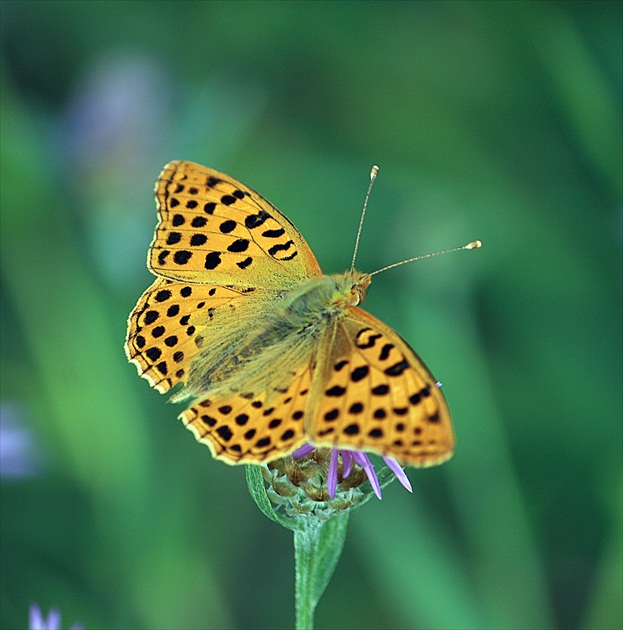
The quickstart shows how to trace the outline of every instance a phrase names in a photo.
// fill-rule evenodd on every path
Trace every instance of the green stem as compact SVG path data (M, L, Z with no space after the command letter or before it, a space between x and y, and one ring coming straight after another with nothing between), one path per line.
M315 609L318 602L313 596L311 573L315 544L315 532L311 531L318 527L320 523L310 522L306 527L294 531L295 563L295 600L296 630L313 630L313 622Z
M249 492L261 511L268 517L294 533L295 561L295 590L296 630L313 630L313 622L315 609L332 576L343 549L350 511L363 505L375 495L369 483L363 486L363 494L358 496L356 502L347 507L335 508L332 515L326 508L322 514L329 520L324 520L312 511L306 513L281 511L276 511L268 496L261 466L251 465L245 467ZM377 474L382 489L396 478L388 467L384 465Z
M313 622L316 605L326 588L334 571L342 551L348 522L348 514L345 513L334 517L327 521L322 521L312 517L304 520L294 532L295 560L295 592L296 630L313 630Z

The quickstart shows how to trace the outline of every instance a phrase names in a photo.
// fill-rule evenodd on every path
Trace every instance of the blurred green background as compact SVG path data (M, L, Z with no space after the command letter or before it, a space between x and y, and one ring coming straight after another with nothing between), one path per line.
M1 1L2 511L1 626L24 628L29 602L61 608L65 628L78 619L88 628L290 628L294 624L292 535L261 515L247 493L243 470L217 463L176 420L177 410L139 378L122 353L127 315L151 280L144 261L157 216L151 190L162 165L173 159L189 159L225 171L261 192L294 221L328 273L348 267L370 166L381 165L363 236L357 267L370 271L400 259L481 239L485 248L418 262L376 277L365 306L407 338L441 381L453 412L459 445L454 459L440 468L410 471L413 496L396 484L352 516L344 554L317 612L317 628L621 628L621 410L621 2L19 2Z

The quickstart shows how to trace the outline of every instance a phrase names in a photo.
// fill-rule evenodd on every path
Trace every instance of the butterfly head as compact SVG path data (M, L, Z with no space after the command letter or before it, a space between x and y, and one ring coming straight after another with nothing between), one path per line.
M367 288L371 282L371 276L366 273L355 272L359 277L354 278L351 287L351 294L353 298L352 304L356 306L362 303L366 296Z
M371 277L369 274L360 272L356 270L350 270L338 277L337 286L337 291L335 297L335 303L340 306L344 305L357 306L363 302L366 296L367 288L371 282Z

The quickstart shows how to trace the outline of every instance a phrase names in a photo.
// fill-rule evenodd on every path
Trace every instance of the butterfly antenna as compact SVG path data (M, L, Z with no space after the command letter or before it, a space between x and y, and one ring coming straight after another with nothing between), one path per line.
M469 243L461 247L457 247L444 250L415 257L409 259L394 263L371 273L368 275L372 276L396 267L415 261L455 251L475 249L482 247L482 242L478 240Z
M366 212L368 201L371 191L373 185L379 170L379 166L375 165L371 168L370 177L370 181L365 198L362 212L357 233L354 251L351 266L351 270L355 269L354 268L361 234Z

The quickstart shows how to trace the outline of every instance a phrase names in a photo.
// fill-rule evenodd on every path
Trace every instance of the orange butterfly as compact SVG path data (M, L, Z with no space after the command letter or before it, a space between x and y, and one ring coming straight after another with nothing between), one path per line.
M455 441L449 409L437 383L418 356L396 332L359 307L373 276L351 269L339 275L324 275L311 249L293 224L261 195L231 177L188 161L173 161L164 168L155 185L159 222L148 254L148 267L158 278L139 300L129 318L125 354L151 386L163 393L180 383L185 384L172 400L189 400L192 405L179 416L200 442L207 444L215 457L231 464L262 463L290 454L304 444L378 453L415 466L431 466L447 460L453 453ZM481 246L477 240L463 248L471 249Z

